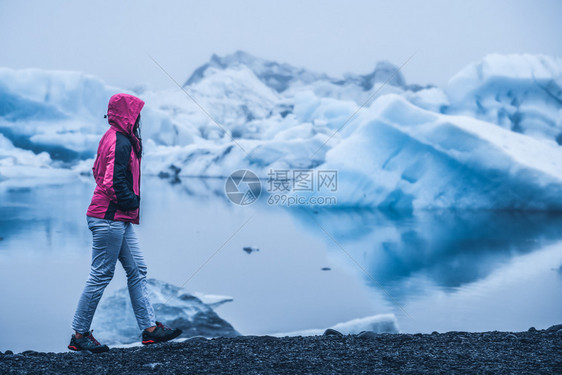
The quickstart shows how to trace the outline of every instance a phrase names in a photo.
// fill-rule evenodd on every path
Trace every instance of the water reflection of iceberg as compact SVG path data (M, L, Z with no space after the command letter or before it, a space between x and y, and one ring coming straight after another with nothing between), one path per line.
M427 211L414 214L403 214L373 210L325 209L306 210L299 209L291 211L310 230L325 238L330 250L338 253L336 262L349 265L364 275L368 283L374 287L380 287L351 261L349 256L359 263L379 283L391 289L398 299L416 293L416 286L408 282L414 277L420 277L445 289L458 287L476 281L489 275L498 267L514 257L540 249L546 244L562 238L562 215L542 212L472 211Z

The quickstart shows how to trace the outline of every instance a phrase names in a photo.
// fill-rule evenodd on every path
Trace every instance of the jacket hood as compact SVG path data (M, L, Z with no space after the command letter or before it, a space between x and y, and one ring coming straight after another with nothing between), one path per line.
M107 114L109 124L126 135L133 135L133 126L145 103L141 99L128 94L120 93L112 96L109 101Z
M120 132L128 136L137 152L140 150L140 143L136 136L133 133L133 127L145 103L140 99L131 95L123 93L119 93L112 96L109 101L107 115L109 124Z

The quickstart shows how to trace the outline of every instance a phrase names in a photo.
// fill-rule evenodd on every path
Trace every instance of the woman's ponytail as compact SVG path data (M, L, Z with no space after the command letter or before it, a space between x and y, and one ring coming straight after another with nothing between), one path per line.
M138 158L141 158L142 154L142 147L141 128L140 130L141 124L141 115L139 114L137 118L133 127L133 135L136 139L136 143L138 144L138 147L135 147L135 152Z

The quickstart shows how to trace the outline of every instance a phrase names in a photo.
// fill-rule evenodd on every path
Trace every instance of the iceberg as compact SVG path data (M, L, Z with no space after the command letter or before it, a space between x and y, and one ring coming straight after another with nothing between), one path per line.
M103 115L106 111L108 99L115 90L95 77L76 72L50 71L35 69L14 70L0 67L0 97L2 101L0 112L0 132L16 146L36 153L47 152L54 161L71 162L77 159L92 157L96 150L99 137L104 131ZM97 115L99 121L94 120Z
M348 74L338 78L239 52L222 57L216 56L195 71L181 89L153 91L141 87L136 94L146 102L142 120L142 133L145 146L143 173L169 178L172 183L185 176L226 177L235 170L249 169L265 180L270 170L305 169L334 169L338 171L337 205L344 207L378 207L409 210L442 208L559 210L561 174L559 159L562 139L562 59L538 55L490 55L460 71L442 88L409 84L391 62L379 62L370 74ZM103 117L110 94L123 90L108 85L95 77L81 73L32 69L18 70L0 68L0 133L5 154L20 155L2 162L11 164L0 171L4 179L12 178L29 163L44 163L42 174L70 168L76 175L89 173L88 163L95 155L97 142L107 127ZM38 157L24 160L30 151Z
M215 55L211 57L210 61L197 69L194 72L185 83L184 86L190 86L202 81L210 75L210 70L226 70L241 67L248 67L256 77L277 92L281 92L287 89L293 82L298 81L308 83L320 80L329 80L327 75L310 72L304 69L294 67L288 64L281 64L273 61L269 61L255 57L250 54L243 51L238 51L232 54L222 57Z
M550 140L562 145L562 59L541 55L508 55L490 54L480 61L468 66L452 77L444 89L451 103L443 109L446 114L463 114L490 122L511 130L541 139Z
M213 309L224 303L232 301L232 297L214 295L190 294L184 289L157 279L148 279L147 282L150 299L154 307L157 319L167 325L184 330L180 337L202 336L209 337L232 337L240 335L232 326L232 325L219 317ZM96 328L96 336L110 345L119 344L127 344L139 341L140 332L131 306L128 289L125 287L102 299L94 317L93 324Z
M108 85L96 77L78 72L62 71L48 71L37 69L25 69L19 70L0 68L0 133L18 148L31 151L37 154L47 152L55 165L66 167L73 166L79 161L94 157L100 137L107 129L107 122L103 117L107 110L107 104L110 97L117 92L132 92ZM168 114L148 105L143 112L143 122L151 124L144 129L146 134L160 144L173 144L178 138L192 140L189 136L184 136L180 128Z
M361 87L365 90L371 89L375 82L383 82L390 79L390 84L396 86L405 86L405 82L403 77L400 73L394 74L397 67L386 61L379 62L372 73L362 76L348 74L345 80L334 78L325 74L313 72L302 68L298 68L286 63L280 63L259 58L243 51L238 51L224 57L213 55L208 63L196 69L184 85L187 86L195 84L203 80L209 76L209 71L213 69L218 70L226 70L241 67L246 67L250 69L259 80L276 91L280 93L298 84L303 85L311 84L320 81L326 81L334 84L341 85L347 82L355 84Z
M52 166L52 161L48 153L44 152L37 154L31 151L15 147L11 141L0 133L0 182L15 180L19 180L19 184L24 180L32 178L53 178L70 177L74 174L68 169L56 168Z
M321 96L328 96L337 98L352 97L360 98L363 93L368 92L384 83L390 87L399 90L406 89L417 90L423 87L416 85L408 85L398 67L388 61L379 61L372 72L364 75L360 75L348 73L342 78L332 77L323 73L319 73L285 63L262 59L243 51L236 51L235 53L221 57L213 55L209 62L196 69L184 84L184 87L192 87L205 80L220 71L224 72L241 69L249 69L258 80L276 92L289 97L306 88L311 89Z
M318 168L338 171L338 182L337 191L333 193L339 206L365 206L404 210L443 208L557 210L562 210L562 151L559 147L470 117L444 115L425 110L415 106L399 95L385 95L364 111L357 121L356 128L351 135L329 150L326 155L326 162Z

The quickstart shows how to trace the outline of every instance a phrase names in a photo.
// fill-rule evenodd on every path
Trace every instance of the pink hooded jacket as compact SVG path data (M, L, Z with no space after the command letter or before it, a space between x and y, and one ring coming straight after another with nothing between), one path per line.
M140 182L140 163L141 145L139 140L133 133L134 124L144 105L142 100L131 95L125 94L116 94L110 98L108 106L108 120L110 127L100 140L96 158L93 168L93 174L97 184L86 216L119 221L129 222L139 224Z

